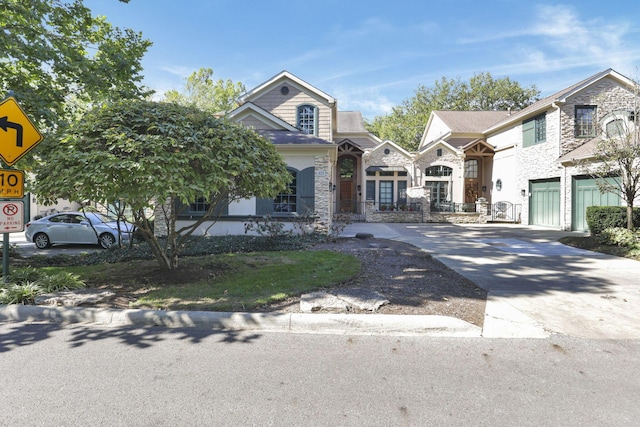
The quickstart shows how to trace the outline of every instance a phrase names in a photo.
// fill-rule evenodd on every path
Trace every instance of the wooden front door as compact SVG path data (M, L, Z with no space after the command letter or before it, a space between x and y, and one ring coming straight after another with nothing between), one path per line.
M356 207L354 185L353 181L341 180L340 185L340 212L356 212L355 207Z

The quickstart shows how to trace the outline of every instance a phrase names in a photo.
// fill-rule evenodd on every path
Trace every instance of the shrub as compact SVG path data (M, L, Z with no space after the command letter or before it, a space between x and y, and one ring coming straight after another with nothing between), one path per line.
M29 304L35 302L35 297L41 293L39 286L35 283L31 282L27 282L20 284L10 284L0 289L0 304Z
M595 236L599 234L604 230L608 228L625 228L627 224L626 207L624 206L588 206L586 212L586 220L591 234ZM634 227L640 226L640 208L633 208L633 221Z
M58 291L67 290L80 289L86 286L85 282L81 280L78 275L68 272L58 272L50 275L46 275L35 283L40 287L42 293L60 292Z
M28 265L27 267L19 269L14 270L9 277L9 282L16 284L22 284L30 282L37 282L43 277L43 273L39 270Z
M640 232L628 230L629 229L618 227L611 227L604 230L599 234L597 236L598 241L603 244L611 246L617 246L629 248L635 248L639 246L640 238Z

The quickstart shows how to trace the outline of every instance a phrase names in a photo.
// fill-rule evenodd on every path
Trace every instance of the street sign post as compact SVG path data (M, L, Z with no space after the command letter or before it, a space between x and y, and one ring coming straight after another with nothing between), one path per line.
M7 169L0 169L0 199L7 198L24 198L24 172L19 170Z
M0 159L9 166L13 165L39 143L44 139L42 135L28 117L13 97L9 97L0 103ZM3 235L3 281L7 282L9 274L9 233L24 231L24 211L22 201L0 202L0 231ZM0 194L0 198L22 198L24 191L24 175L21 171L3 170L2 175L3 181L0 185L3 194Z
M10 97L0 103L0 157L7 165L11 166L14 164L30 150L43 140L43 136L27 116L14 98Z
M0 201L0 232L5 233L21 232L24 231L24 206L22 201Z

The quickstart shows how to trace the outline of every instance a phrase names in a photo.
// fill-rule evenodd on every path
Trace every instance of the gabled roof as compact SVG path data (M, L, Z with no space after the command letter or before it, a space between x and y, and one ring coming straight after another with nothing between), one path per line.
M336 142L339 145L346 143L350 143L355 146L363 150L372 148L377 147L378 143L366 138L349 137L349 138L340 139L340 140Z
M439 139L435 141L432 141L428 144L421 148L418 152L418 156L421 157L426 153L431 151L439 146L443 146L448 150L452 152L461 152L464 150L459 146L454 146L449 144L448 140L444 139ZM477 140L475 139L466 139L467 143Z
M484 133L490 133L502 127L542 112L553 106L565 103L568 98L590 86L606 77L610 77L615 79L624 85L634 87L634 82L630 79L610 68L609 68L569 87L544 98L521 110L512 114L504 120L493 125L484 130Z
M308 94L329 105L334 105L336 102L335 98L318 89L291 73L285 70L277 74L260 85L249 91L240 97L241 102L243 103L255 98L270 90L284 81L287 81L293 85L297 86L301 90Z
M250 102L247 102L227 114L227 118L240 120L245 117L251 116L259 120L272 127L285 129L291 131L297 131L298 129L287 122L274 115L260 107Z
M445 123L452 133L482 133L486 128L503 120L509 116L509 111L461 111L437 110L432 113L436 115Z
M406 157L410 157L412 156L410 152L400 146L392 141L388 140L386 140L376 146L371 150L372 152L377 151L381 149L385 146L389 145L391 146L402 154Z

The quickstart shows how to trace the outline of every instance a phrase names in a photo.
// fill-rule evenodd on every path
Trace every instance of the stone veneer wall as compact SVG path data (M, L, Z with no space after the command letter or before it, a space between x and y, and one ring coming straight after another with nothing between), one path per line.
M486 201L478 201L476 204L476 212L470 213L458 212L460 213L431 212L427 209L430 205L429 201L426 197L421 203L425 209L421 211L395 211L391 212L387 211L382 212L375 210L374 202L366 202L365 213L366 222L377 223L420 223L437 222L479 224L483 224L487 223L489 219L488 208Z
M412 186L413 178L413 159L407 156L390 145L386 145L390 150L389 154L384 154L384 149L380 148L369 153L368 155L364 156L365 163L364 167L365 169L370 166L401 166L405 167L411 180L408 186Z
M559 155L564 155L588 141L591 138L575 138L575 106L580 105L596 105L596 119L600 120L607 114L617 110L635 110L637 106L636 94L628 89L621 86L615 81L608 77L567 99L566 103L561 106L560 112L561 134ZM579 167L567 167L561 177L561 229L571 230L573 217L572 210L573 206L572 202L573 196L572 190L573 176L584 175L584 170ZM602 131L601 127L598 132Z
M314 184L315 200L315 213L317 217L315 224L316 231L323 233L327 233L331 230L333 217L332 205L333 192L328 188L331 181L332 169L329 155L319 155L315 157L315 180Z
M575 105L597 105L596 115L598 119L603 118L606 114L616 110L626 109L631 110L637 108L637 102L635 99L635 94L627 89L622 87L612 79L606 78L573 96L567 99L567 101L561 108L561 124L562 130L560 155L563 155L586 142L590 138L575 138Z

